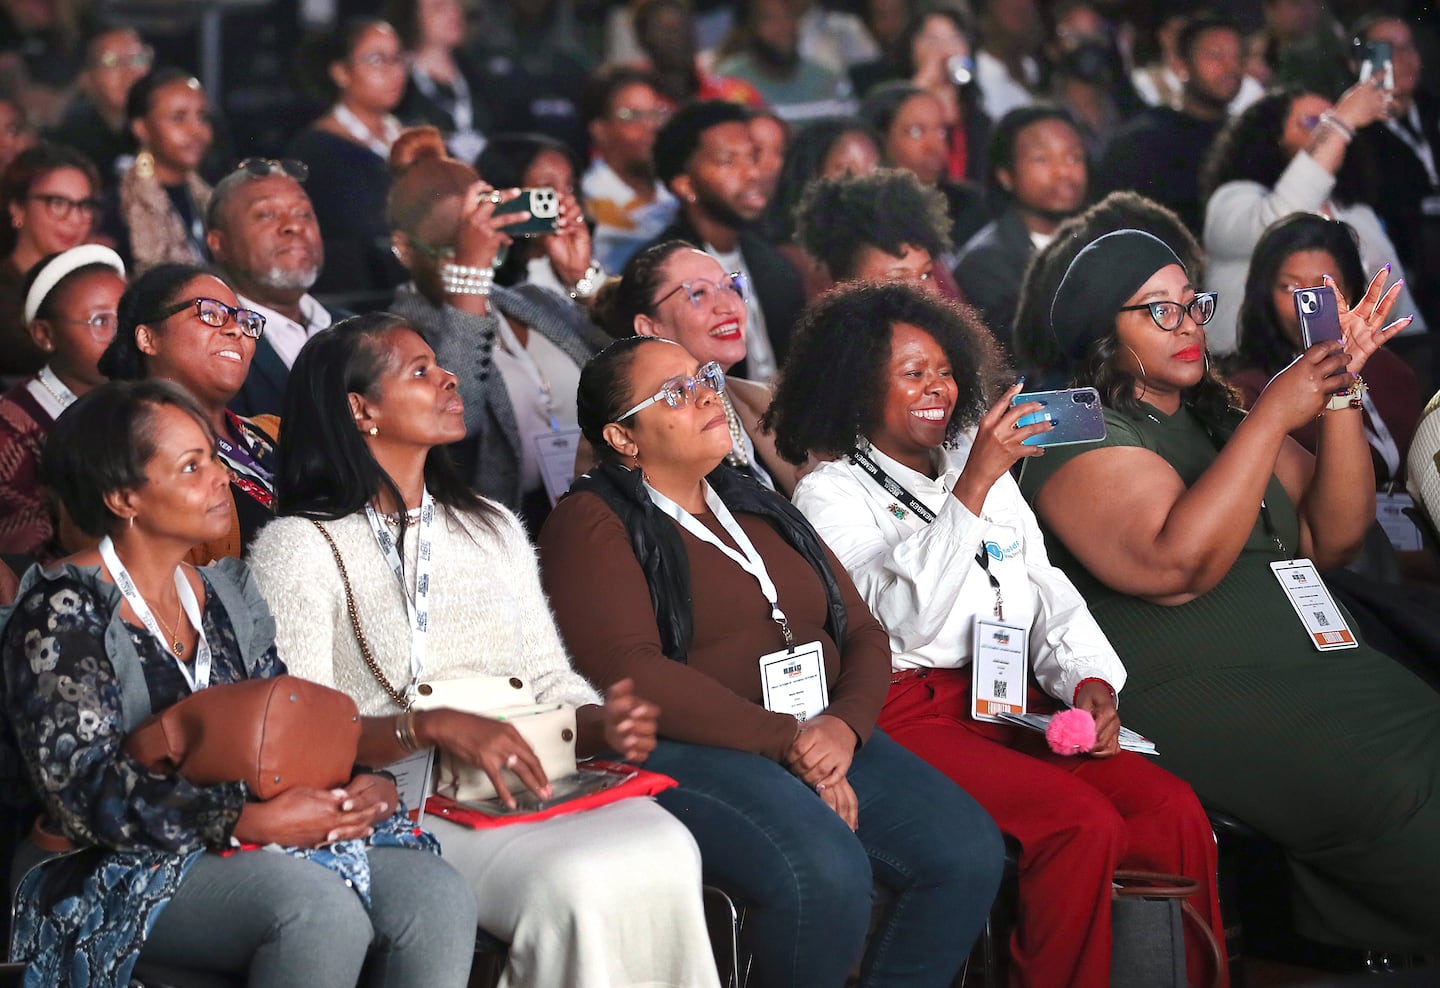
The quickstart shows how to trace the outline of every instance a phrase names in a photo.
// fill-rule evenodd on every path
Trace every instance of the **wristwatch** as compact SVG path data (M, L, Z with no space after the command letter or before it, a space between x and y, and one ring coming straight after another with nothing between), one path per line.
M606 276L605 271L599 261L592 258L586 270L575 284L569 293L572 300L589 299L597 293Z
M1326 405L1326 411L1344 410L1348 408L1359 409L1363 408L1363 394L1368 391L1368 387L1361 376L1355 375L1354 380L1349 388L1330 397Z

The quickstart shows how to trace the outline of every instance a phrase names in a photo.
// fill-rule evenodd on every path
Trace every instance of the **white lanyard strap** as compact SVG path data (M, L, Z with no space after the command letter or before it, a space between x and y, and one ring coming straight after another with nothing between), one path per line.
M145 628L162 646L166 654L171 656L193 693L205 689L209 684L212 661L212 654L204 632L198 601L181 565L174 570L174 581L184 613L197 632L197 644L194 673L174 652L171 643L163 633L155 617L118 556L110 536L105 536L99 543L98 550L117 587Z
M354 112L342 103L337 103L332 110L333 117L360 143L382 158L388 158L390 147L398 136L400 128L397 119L388 115L383 118L384 139L378 138L370 131Z
M1369 445L1378 453L1386 466L1389 476L1392 480L1397 476L1400 466L1400 456L1398 446L1368 393L1361 393L1365 416L1365 431Z
M461 132L473 130L473 103L468 83L463 74L457 71L450 87L453 94L448 110L454 124L454 130ZM439 86L435 81L418 68L412 68L411 78L423 95L445 108L445 104L439 93Z
M1394 119L1387 119L1384 124L1392 133L1409 147L1425 169L1432 186L1440 186L1440 174L1438 174L1433 149L1424 135L1423 127L1419 124L1418 115L1412 108L1411 114L1408 118L1420 132L1419 136Z
M433 498L426 489L423 493L418 531L417 570L413 597L407 592L403 563L392 537L382 518L372 505L366 504L366 512L376 541L398 582L411 627L411 649L410 654L411 678L406 690L407 696L415 697L424 669L428 623L430 579L433 561L432 552L432 537L436 511Z
M763 559L724 503L708 484L703 483L706 504L724 529L741 549L739 553L727 545L685 509L662 493L650 486L647 481L645 488L652 502L696 538L716 548L754 578L771 608L771 617L780 628L786 645L793 651L794 641L786 616L779 606L777 589L769 575Z
M525 374L536 385L542 405L542 411L553 432L561 429L555 414L553 397L551 385L535 359L519 341L507 317L497 311L500 342L503 350L513 358ZM537 332L532 326L528 332L533 333Z

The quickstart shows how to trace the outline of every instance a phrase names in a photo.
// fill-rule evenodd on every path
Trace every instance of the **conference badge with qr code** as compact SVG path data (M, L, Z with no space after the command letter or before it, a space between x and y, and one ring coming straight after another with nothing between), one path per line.
M798 721L806 721L823 712L828 705L828 692L822 647L820 641L813 641L761 656L760 665L764 706L768 711L793 715Z
M1296 559L1288 561L1274 562L1270 566L1301 622L1314 647L1321 651L1358 648L1358 642L1313 564L1309 559Z
M1026 708L1028 653L1028 629L998 620L977 618L975 622L972 668L972 716L977 720L1001 723L1001 714L1025 714Z

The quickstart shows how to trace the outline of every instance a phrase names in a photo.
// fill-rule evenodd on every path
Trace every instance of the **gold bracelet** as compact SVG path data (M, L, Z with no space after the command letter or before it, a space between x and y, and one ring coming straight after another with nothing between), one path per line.
M394 729L396 740L405 751L412 752L418 750L419 744L415 732L415 711L410 707L397 716Z

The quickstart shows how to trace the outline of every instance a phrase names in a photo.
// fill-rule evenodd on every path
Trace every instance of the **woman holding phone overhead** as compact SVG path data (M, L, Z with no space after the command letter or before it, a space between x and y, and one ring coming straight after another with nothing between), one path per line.
M1048 561L1038 525L1009 472L1013 464L1047 451L1028 442L1045 439L1056 421L1025 422L1042 407L1031 401L1011 407L1024 381L992 398L994 350L989 333L964 309L907 286L874 284L836 289L809 310L767 416L781 452L795 462L829 457L800 481L793 500L835 553L890 636L892 675L878 723L890 736L966 789L1019 844L1019 915L1012 937L1013 985L1105 988L1111 978L1110 884L1117 867L1184 875L1198 880L1204 893L1194 903L1219 936L1224 936L1215 884L1216 853L1209 823L1188 785L1120 747L1117 695L1126 682L1126 670L1068 579ZM990 717L990 700L1015 711L1028 688L1032 710L1072 706L1092 713L1099 737L1088 752L1052 753L1031 730ZM1191 983L1213 976L1216 962L1202 936L1187 929Z
M1052 329L1082 384L1094 385L1105 399L1108 437L1099 444L1054 449L1026 462L1020 485L1051 534L1051 550L1088 600L1095 619L1128 661L1127 720L1158 743L1160 764L1187 780L1205 802L1234 814L1285 848L1294 879L1297 930L1315 940L1354 947L1416 952L1440 948L1440 913L1433 907L1440 869L1440 697L1406 669L1354 636L1344 612L1326 603L1317 573L1349 560L1374 517L1374 479L1362 418L1363 370L1372 354L1408 323L1389 319L1398 292L1378 273L1353 308L1335 291L1344 341L1312 345L1266 385L1247 415L1231 406L1231 391L1208 368L1205 324L1215 311L1169 248L1148 234L1122 229L1091 242L1071 263L1052 304ZM1312 457L1287 434L1321 414L1317 451Z

